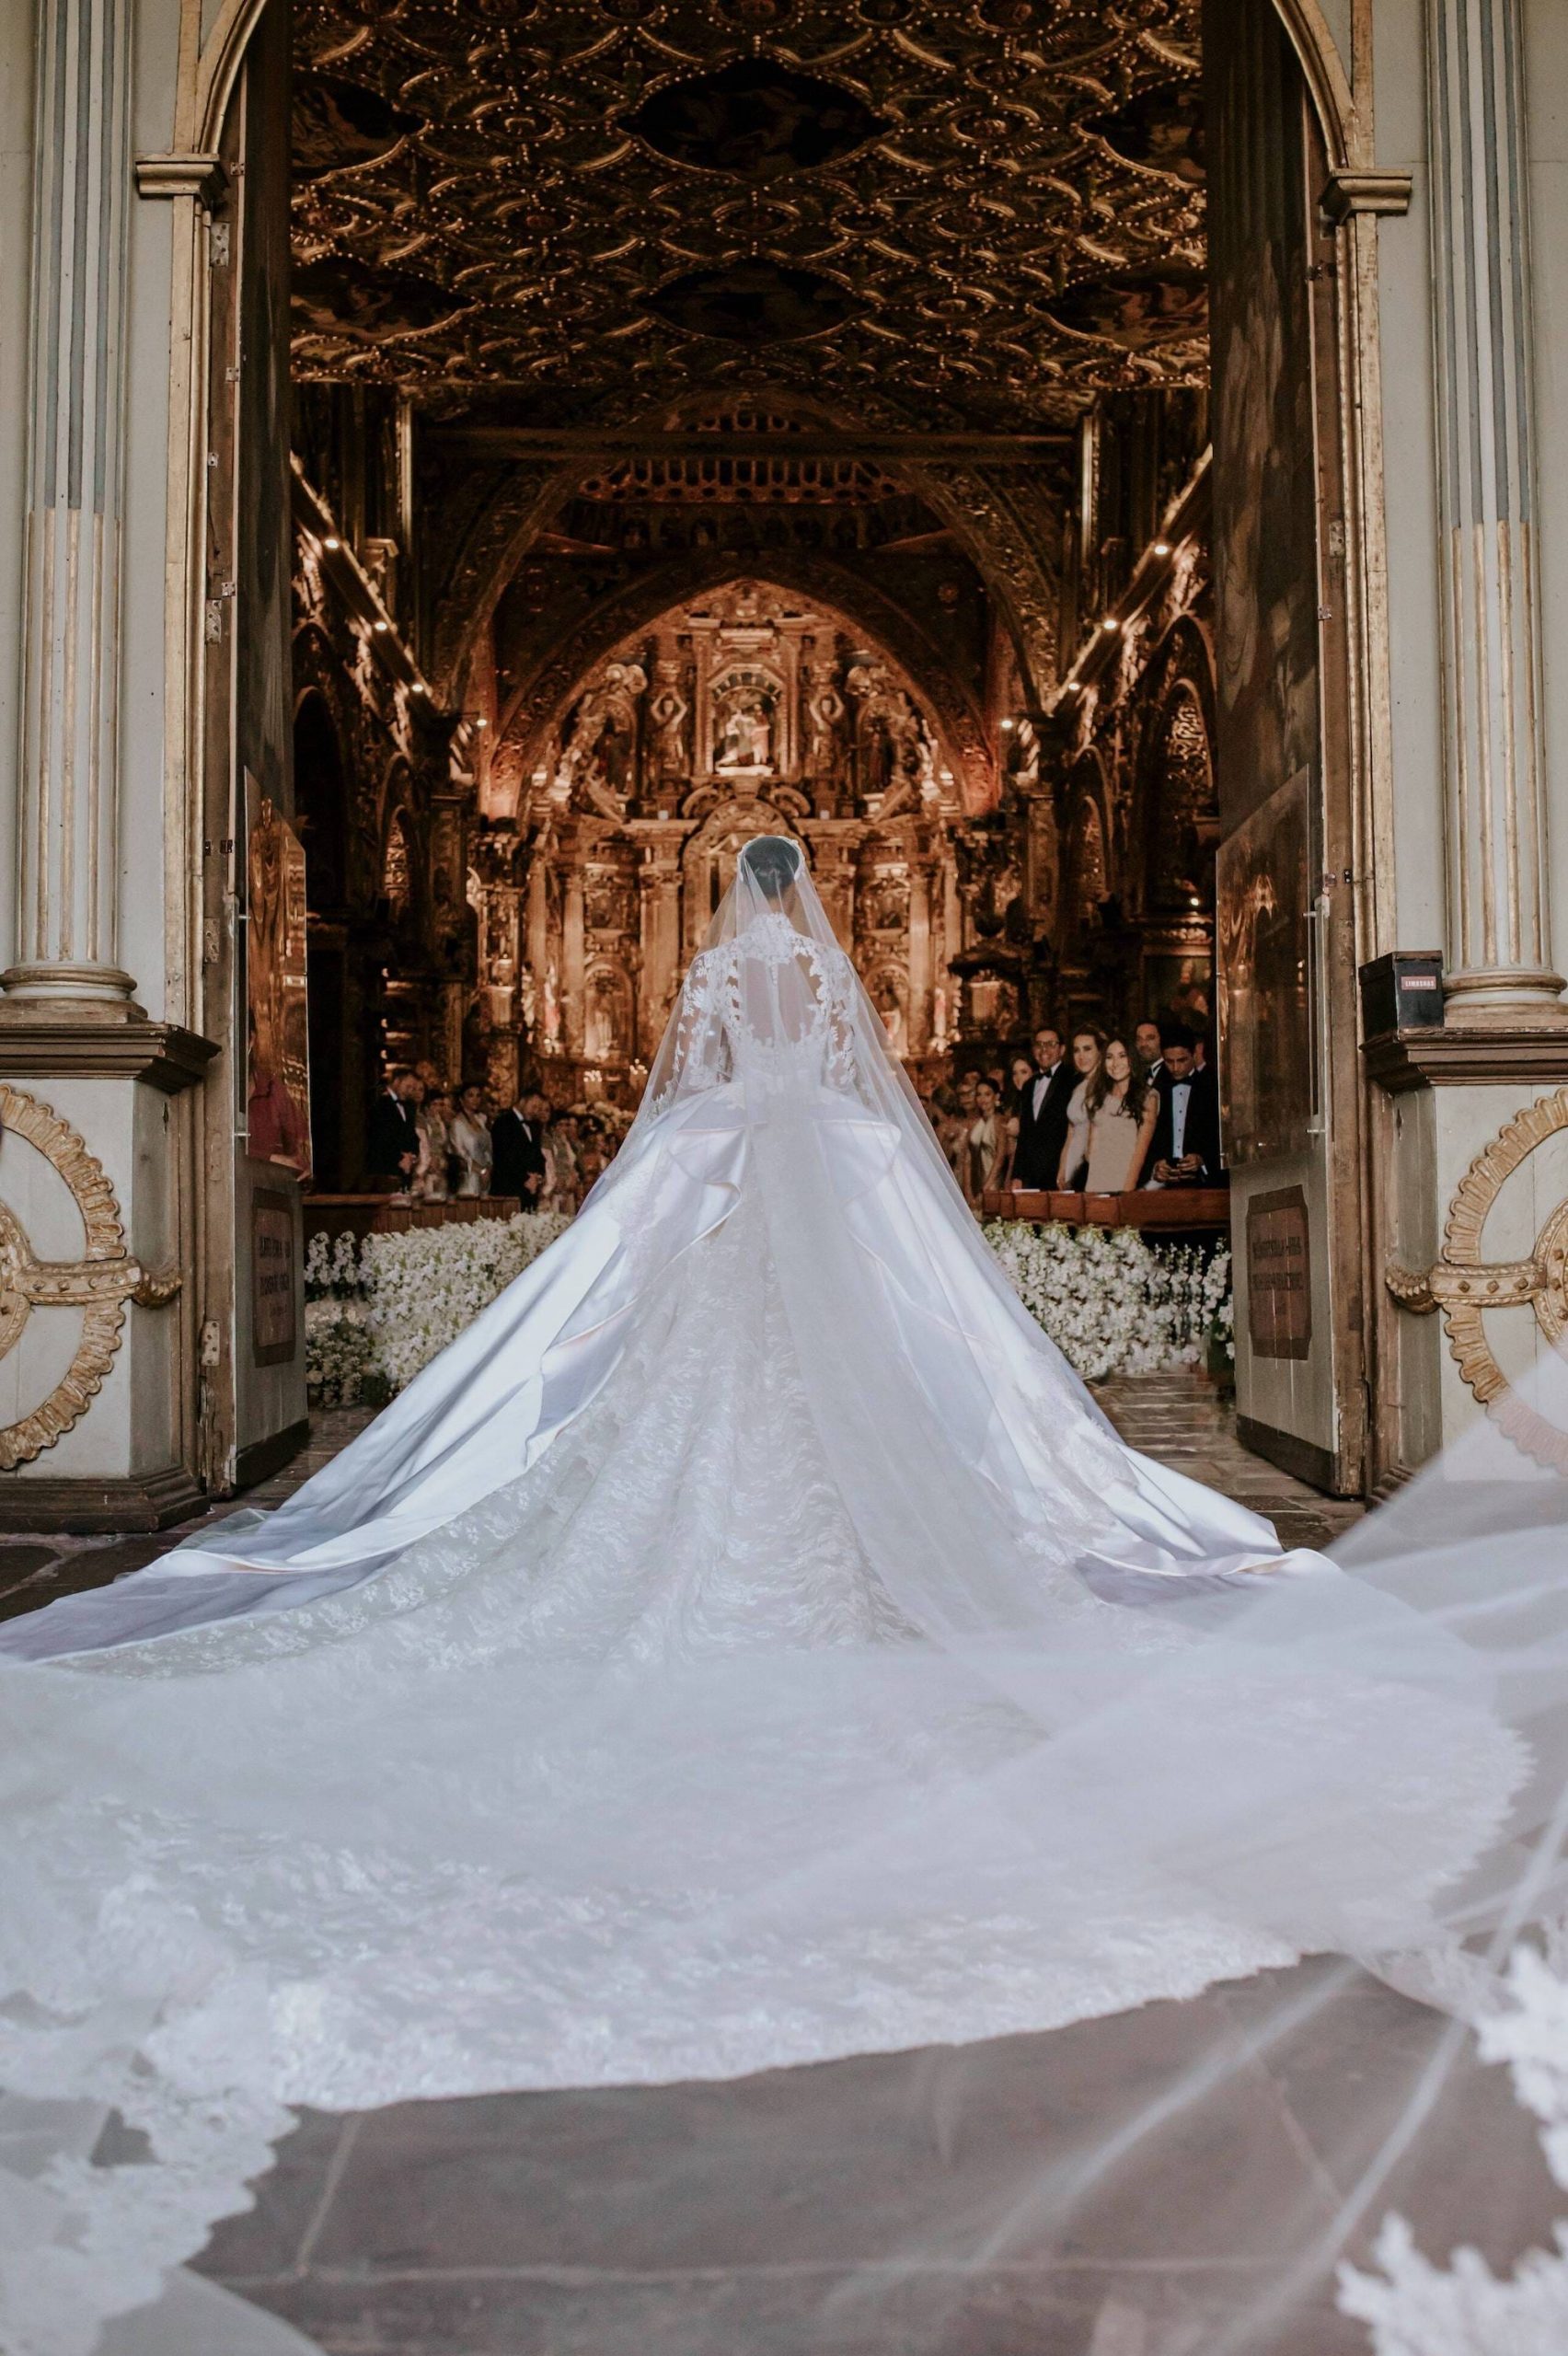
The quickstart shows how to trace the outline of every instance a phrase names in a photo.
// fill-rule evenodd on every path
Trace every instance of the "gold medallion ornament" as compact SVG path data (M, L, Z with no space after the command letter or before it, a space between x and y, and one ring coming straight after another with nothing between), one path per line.
M1542 1225L1528 1258L1491 1264L1482 1255L1482 1230L1505 1184L1545 1140L1568 1127L1568 1088L1536 1103L1506 1124L1473 1160L1450 1203L1442 1255L1422 1275L1391 1264L1385 1276L1389 1289L1403 1307L1418 1314L1441 1310L1450 1348L1463 1379L1489 1415L1523 1451L1547 1469L1568 1472L1568 1435L1520 1398L1499 1365L1485 1330L1486 1311L1528 1305L1546 1341L1560 1350L1568 1329L1568 1198L1557 1205Z
M86 1249L76 1261L48 1261L38 1258L17 1217L0 1202L0 1359L16 1349L34 1310L67 1308L82 1311L81 1335L67 1371L40 1405L0 1432L0 1470L34 1459L80 1419L101 1386L121 1341L127 1300L151 1309L168 1305L179 1290L181 1279L176 1271L155 1276L127 1252L119 1205L106 1172L77 1133L46 1103L0 1082L0 1133L22 1138L45 1159L68 1188L83 1223Z

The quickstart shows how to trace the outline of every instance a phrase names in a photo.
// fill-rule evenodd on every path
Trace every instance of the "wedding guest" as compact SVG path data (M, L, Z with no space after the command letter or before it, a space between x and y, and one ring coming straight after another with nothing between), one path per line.
M605 1128L599 1121L591 1118L584 1122L578 1149L579 1178L585 1195L608 1166L611 1154L606 1146Z
M444 1076L433 1061L427 1058L416 1061L412 1068L423 1090L426 1103L436 1095L449 1092Z
M1142 1184L1148 1187L1212 1184L1219 1178L1221 1164L1217 1094L1212 1069L1196 1062L1194 1035L1183 1026L1169 1025L1162 1034L1163 1067L1155 1083L1159 1111L1145 1161Z
M1066 1058L1060 1033L1048 1023L1036 1031L1033 1040L1033 1076L1019 1110L1017 1139L1009 1179L1014 1189L1047 1190L1056 1184L1067 1131L1067 1108L1078 1076Z
M1152 1082L1157 1080L1161 1067L1161 1027L1152 1017L1144 1017L1135 1026L1133 1045L1136 1052L1144 1066L1148 1080Z
M372 1192L397 1192L408 1187L419 1164L419 1138L415 1098L419 1087L415 1075L406 1067L394 1067L372 1109L367 1143L368 1183Z
M545 1188L547 1173L545 1138L548 1109L548 1101L539 1091L531 1089L522 1091L514 1104L499 1112L490 1128L492 1154L491 1184L497 1196L520 1198L525 1207L535 1207Z
M463 1198L483 1197L490 1194L493 1151L486 1113L485 1091L478 1082L468 1082L459 1093L458 1109L451 1127L451 1143L461 1165L456 1192Z
M1022 1112L1029 1099L1036 1075L1034 1064L1030 1055L1019 1049L1009 1058L1008 1068L1009 1084L1005 1097L1008 1146L1007 1168L1004 1184L1012 1184Z
M957 1110L966 1118L973 1118L976 1108L976 1093L981 1075L970 1068L960 1075L956 1083Z
M451 1092L439 1086L425 1098L416 1116L420 1140L418 1162L410 1189L418 1199L428 1202L443 1202L450 1198L453 1155L451 1127L455 1109Z
M1122 1038L1113 1036L1105 1045L1100 1066L1086 1084L1084 1100L1089 1124L1089 1155L1085 1190L1092 1194L1117 1195L1136 1187L1147 1158L1159 1112L1159 1091L1149 1088L1140 1060Z
M564 1109L552 1120L546 1140L548 1175L543 1199L547 1207L571 1215L580 1204L582 1188L577 1147L577 1117L570 1109Z
M962 1186L964 1141L967 1125L961 1110L956 1091L943 1082L931 1091L929 1110L938 1139L955 1178Z
M976 1084L974 1118L968 1126L963 1164L963 1182L966 1197L977 1210L983 1193L1000 1186L1007 1165L1009 1141L997 1083L988 1076L982 1076Z
M1056 1179L1058 1188L1071 1191L1080 1186L1088 1161L1090 1115L1086 1102L1086 1091L1090 1080L1098 1073L1106 1044L1106 1035L1098 1027L1085 1024L1075 1028L1071 1040L1071 1062L1076 1077L1066 1106L1066 1131Z

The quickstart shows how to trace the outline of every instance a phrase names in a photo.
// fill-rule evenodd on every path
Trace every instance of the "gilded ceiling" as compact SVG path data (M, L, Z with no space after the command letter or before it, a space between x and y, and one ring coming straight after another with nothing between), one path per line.
M1048 430L1070 421L1095 388L1201 381L1206 366L1197 0L302 0L296 13L295 337L302 375L404 385L429 409L544 428L642 416L703 392L807 398L845 422L978 433Z

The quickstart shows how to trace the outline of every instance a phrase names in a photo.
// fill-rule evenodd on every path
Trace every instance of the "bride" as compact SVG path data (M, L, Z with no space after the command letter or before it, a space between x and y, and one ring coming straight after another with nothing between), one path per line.
M87 2320L138 2305L261 2169L294 2104L352 2109L427 2095L690 2078L1059 2026L1330 1949L1368 1958L1447 1941L1441 1895L1498 1833L1525 1766L1478 1651L1398 1590L1281 1548L1258 1517L1127 1449L1000 1275L790 840L753 840L683 989L632 1133L571 1228L352 1445L270 1518L240 1512L110 1588L63 1600L0 1631L5 1786L0 1797L0 2079L42 2122L17 2169L44 2284L0 2340L43 2356L92 2344ZM147 2139L138 2166L86 2159L108 2108Z

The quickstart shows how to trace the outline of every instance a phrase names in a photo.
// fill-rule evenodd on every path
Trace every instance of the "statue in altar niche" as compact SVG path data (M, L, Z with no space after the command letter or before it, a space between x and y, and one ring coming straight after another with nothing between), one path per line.
M813 664L806 666L803 686L807 746L806 773L816 780L835 778L839 765L841 734L847 713L846 703L836 684L831 667Z
M760 695L751 694L731 702L723 716L722 747L717 766L722 769L765 769L769 767L772 732L771 713Z
M722 675L714 685L713 733L716 770L732 773L759 773L772 770L777 754L778 683L758 671L747 669Z
M655 664L654 691L647 710L651 729L652 767L659 777L685 778L689 765L688 723L691 707L682 689L679 664L663 658Z
M894 1055L903 1056L908 1049L908 1027L905 1002L907 985L903 976L887 968L872 977L869 993L882 1022L890 1048Z
M564 804L579 793L607 814L617 817L624 815L634 780L636 747L636 705L647 687L647 676L640 663L615 663L608 664L602 683L587 691L580 700L563 746L556 775L557 795Z
M850 694L859 705L860 790L863 797L876 800L879 819L920 803L933 803L940 795L935 750L913 698L891 680L881 664L860 663L850 667L847 683Z
M629 1043L623 1041L619 1032L623 996L617 976L601 970L589 978L583 1037L584 1055L591 1062L601 1065L617 1061Z

